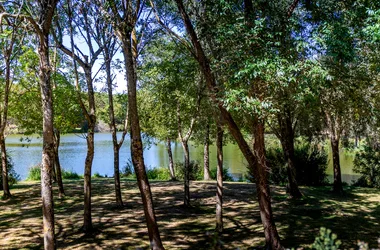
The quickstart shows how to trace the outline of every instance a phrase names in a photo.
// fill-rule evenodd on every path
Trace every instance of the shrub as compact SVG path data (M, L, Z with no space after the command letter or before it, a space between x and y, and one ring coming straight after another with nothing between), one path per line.
M198 161L190 161L189 168L189 180L202 180L203 178L203 169L200 165ZM180 180L184 180L184 168L185 164L182 162L176 162L175 165L176 178Z
M36 165L29 168L28 173L26 180L33 181L40 181L41 179L41 165L39 164L40 165Z
M229 173L229 169L225 167L223 167L223 181L234 181L234 180L231 174ZM213 180L216 180L217 174L217 168L211 168L210 171L210 175Z
M353 171L362 175L360 177L354 185L360 186L375 187L380 188L380 150L373 149L372 147L366 146L357 153L354 160L354 164Z
M157 180L169 180L171 179L169 169L168 169L164 167L160 167L156 168L151 168L146 170L146 171L148 178L148 179Z
M97 172L95 172L92 177L93 178L104 178L104 176Z
M81 177L75 172L69 170L69 171L62 169L62 179L80 179Z
M301 142L295 146L295 159L296 177L298 185L315 186L322 185L326 184L327 180L326 181L327 175L326 173L328 157L327 153L323 148L319 148L310 144L306 142ZM272 183L279 184L283 184L287 183L287 164L285 160L283 152L281 148L272 148L267 151L266 156L268 161L268 165L271 167L270 180Z
M14 168L14 164L11 157L8 154L7 156L7 160L8 178L8 182L9 186L11 186L15 184L20 180L20 176L15 172ZM3 188L2 170L1 166L0 168L0 190L4 189Z
M340 244L341 246L341 241L337 239L337 235L331 232L331 230L323 227L320 228L319 236L316 237L314 242L312 246L313 249L320 250L334 250L339 249Z
M121 171L121 175L122 177L131 178L135 178L135 176L133 164L131 160L129 159L126 164L122 169Z

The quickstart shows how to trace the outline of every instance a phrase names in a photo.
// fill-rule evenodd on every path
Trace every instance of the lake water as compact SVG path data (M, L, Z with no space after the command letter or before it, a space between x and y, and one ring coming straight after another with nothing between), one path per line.
M19 135L9 135L6 139L8 152L12 157L16 172L20 175L21 179L26 179L29 168L38 164L41 162L42 146L42 139L37 136L29 137L31 141L19 140L23 137ZM62 168L76 172L83 175L86 153L86 141L81 135L71 134L61 135L60 160ZM113 176L113 160L112 137L110 133L95 133L95 152L93 164L92 173L98 173L102 175ZM224 146L224 164L236 178L247 172L246 162L237 145L230 143ZM167 168L168 162L168 157L165 145L161 143L157 143L146 147L144 151L144 157L147 168L152 168L162 166ZM352 170L353 155L341 153L342 177L343 181L349 183L357 177ZM126 139L120 151L120 168L122 169L130 159L130 142L127 134ZM192 160L198 160L203 166L203 146L190 144L190 155ZM174 161L183 161L183 152L180 143L173 143L172 146ZM216 167L216 149L213 144L210 148L210 163L211 167ZM332 164L329 160L328 174L332 175Z

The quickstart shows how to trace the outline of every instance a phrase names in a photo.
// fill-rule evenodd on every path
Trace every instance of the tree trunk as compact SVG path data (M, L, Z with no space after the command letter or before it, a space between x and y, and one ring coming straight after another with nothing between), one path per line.
M59 198L61 198L65 196L63 184L62 177L61 167L59 157L60 136L60 131L55 129L54 151L54 162L56 173L56 178L58 186Z
M341 172L340 163L339 156L340 158L339 151L339 139L332 135L330 137L331 146L332 150L333 162L334 180L333 187L333 192L338 194L342 194L343 193L343 189L341 177Z
M206 131L204 143L204 180L208 180L212 179L210 177L209 160L209 131L210 127L208 123L206 126Z
M9 199L11 196L10 190L9 189L8 176L7 159L5 142L4 133L0 134L0 142L1 154L2 172L3 191L3 199Z
M122 144L119 145L117 138L117 131L114 113L112 86L111 65L111 59L112 53L106 45L104 51L105 62L107 79L106 78L109 104L109 106L110 128L112 132L112 137L114 156L114 175L115 191L116 205L119 207L123 207L123 204L121 192L120 178L119 161L119 154L120 148Z
M91 206L92 208L91 199L92 188L91 185L91 178L92 166L94 155L94 134L96 122L94 92L92 79L91 72L91 68L85 69L85 74L87 86L88 97L89 107L89 111L87 120L88 124L88 130L86 139L87 145L87 152L85 161L84 178L84 219L83 230L87 235L93 231Z
M41 14L39 24L42 30L38 31L40 38L38 51L40 60L39 71L39 75L41 95L43 116L43 147L42 156L41 179L41 188L42 206L43 222L44 244L44 249L56 249L55 231L54 224L54 207L52 187L52 172L54 160L54 142L53 119L53 105L52 90L50 78L50 73L51 69L49 59L49 32L53 15L57 1L46 1L40 5L41 9Z
M270 190L268 184L267 174L265 174L266 169L261 169L262 165L258 166L256 163L255 156L251 150L239 128L230 113L226 109L223 104L217 96L220 94L216 84L215 78L210 66L208 59L204 53L203 49L188 15L185 10L182 0L175 0L178 8L181 15L197 56L196 57L206 81L207 86L209 90L209 95L213 102L219 109L224 120L228 126L230 133L235 139L242 153L246 159L249 165L254 171L256 180L258 184L256 186L259 203L260 213L265 216L261 216L265 234L267 247L273 249L283 249L273 218L270 196ZM264 139L263 132L262 130L262 140ZM262 124L262 129L265 127Z
M122 45L126 71L127 72L128 92L128 108L130 123L130 131L132 160L134 167L143 203L145 216L147 224L149 237L150 238L151 248L159 250L164 249L161 240L157 224L153 203L152 195L149 182L146 173L143 155L143 148L140 129L137 105L136 89L137 85L137 80L135 60L133 57L131 38L131 31L124 31L122 38Z
M222 127L220 123L218 121L217 128L216 146L217 148L217 183L216 204L216 230L218 233L222 233L223 229L223 132L224 132Z
M189 150L188 141L184 140L186 141L181 141L184 153L184 206L186 207L190 207L190 186L189 175L190 157Z
M267 247L273 249L277 249L280 247L280 243L278 233L273 221L273 215L271 205L271 201L270 190L267 179L268 179L268 171L269 169L266 162L265 152L264 129L264 122L257 120L254 123L254 133L255 141L254 145L255 161L255 169L253 172L255 173L256 187L258 196L260 211L261 219L264 226L264 231Z
M296 178L295 158L294 151L294 133L291 119L290 112L286 112L285 117L278 116L278 121L280 129L280 134L279 138L283 149L285 159L287 162L288 187L289 194L293 198L301 198L302 194L299 189Z
M170 138L167 138L167 141L166 146L168 154L169 162L169 168L171 179L172 181L176 180L175 172L174 169L174 165L172 152L171 147L171 142Z

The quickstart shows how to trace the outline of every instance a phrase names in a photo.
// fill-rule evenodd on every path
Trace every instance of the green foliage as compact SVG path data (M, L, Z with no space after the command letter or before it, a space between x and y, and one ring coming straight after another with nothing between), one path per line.
M229 169L227 167L223 167L223 181L234 181L233 177L232 176L229 172ZM210 175L213 180L216 180L217 174L217 168L211 168L210 171Z
M81 179L81 176L79 175L75 172L68 170L66 170L62 169L62 179Z
M314 242L312 246L314 248L312 249L323 250L337 250L341 244L341 241L337 239L337 235L332 233L330 229L327 229L323 227L320 228L319 236L316 237Z
M328 157L327 153L323 147L315 146L309 143L305 142L301 142L295 146L295 162L297 183L300 185L313 186L323 185L326 184L327 173L326 175ZM266 153L268 163L271 168L270 181L276 184L283 184L287 183L287 164L284 157L284 154L281 148L276 147L274 148L269 148Z
M198 161L190 161L189 168L189 180L202 180L203 178L203 169L199 163ZM176 162L174 168L175 166L175 171L177 179L180 180L184 180L184 176L185 164L182 162Z
M15 184L20 180L20 176L15 172L14 168L14 164L11 157L8 154L7 156L7 162L8 178L8 182L9 186L11 186ZM2 168L0 168L0 189L4 188L3 187L2 170Z
M354 164L353 171L357 173L361 174L361 176L355 184L359 186L363 186L380 188L380 149L375 149L369 146L365 146L364 148L357 153L354 160Z
M41 179L41 165L36 165L31 167L30 167L28 171L28 174L26 180L31 181L40 181Z
M107 176L104 176L97 172L95 172L92 176L92 178L104 178Z
M158 167L156 168L152 168L146 169L146 174L147 172L148 179L155 180L161 180L166 181L171 179L170 172L168 168L162 167Z

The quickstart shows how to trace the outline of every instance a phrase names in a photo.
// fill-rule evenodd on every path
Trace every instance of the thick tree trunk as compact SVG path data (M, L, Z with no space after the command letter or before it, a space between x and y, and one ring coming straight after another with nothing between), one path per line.
M54 151L54 162L56 175L56 179L58 186L59 198L61 198L65 196L63 184L62 177L61 167L59 157L60 136L60 131L55 129Z
M5 138L3 133L1 134L0 135L0 142L1 156L2 170L3 194L3 199L9 199L11 196L10 190L9 189L8 176L7 159L5 142Z
M84 219L83 230L87 235L93 231L92 219L92 215L91 206L92 208L91 199L92 188L91 185L91 180L92 166L94 155L94 134L96 122L95 109L95 104L93 84L91 70L89 67L85 69L85 74L87 86L88 97L89 107L89 111L87 119L88 125L88 130L86 139L87 145L87 152L85 161L84 178Z
M181 143L184 153L184 205L185 207L189 207L190 205L190 186L189 175L190 157L189 150L188 141L181 141Z
M343 193L343 189L341 177L341 173L340 162L339 157L340 159L339 148L339 139L334 136L331 135L330 138L331 146L332 150L333 164L334 180L333 187L333 192L338 194L342 194Z
M217 126L217 135L216 139L217 155L217 183L216 204L216 230L218 233L222 233L223 229L223 132L224 132L222 127L220 123L218 123Z
M166 142L166 146L169 160L169 168L171 179L172 181L176 180L175 172L174 168L174 164L172 152L171 147L171 142L170 138L167 138Z
M280 128L280 134L279 138L283 149L285 159L287 162L288 187L288 192L292 198L301 198L302 194L299 189L296 178L295 158L294 151L294 133L291 119L289 110L284 117L279 116L278 121Z
M156 219L153 203L152 195L149 182L146 173L143 155L143 151L137 105L136 89L137 85L137 80L135 60L133 57L131 38L131 31L124 31L123 36L121 38L126 71L127 72L128 92L128 108L130 123L131 151L132 159L143 203L145 216L147 224L149 237L150 238L151 248L155 250L159 250L164 249L161 240Z
M262 165L256 164L255 156L251 150L239 128L230 114L223 105L217 96L219 94L215 78L210 66L208 59L204 53L203 49L188 15L185 10L182 0L175 0L187 31L196 52L196 58L200 66L208 87L210 95L209 95L212 100L219 109L224 120L228 126L230 133L235 139L240 149L247 161L250 168L253 168L255 175L258 184L256 186L259 203L260 211L265 234L267 247L273 249L284 249L281 245L280 240L273 218L270 196L270 190L268 184L267 174L265 174L266 169L261 169ZM263 136L264 131L262 131L262 138Z
M54 142L53 119L53 106L52 91L50 79L50 71L51 69L49 59L49 40L48 36L52 18L57 1L47 2L41 5L41 9L40 26L43 30L40 30L40 42L38 51L40 59L39 72L40 86L42 103L43 119L43 146L42 157L41 180L41 188L42 206L43 222L44 244L44 249L56 249L54 221L54 208L52 186L52 174L54 159Z
M273 221L273 215L271 205L271 201L270 190L267 179L268 179L268 171L269 169L266 162L265 152L264 129L264 123L261 121L254 121L254 133L255 141L254 145L255 161L255 168L254 172L255 174L256 186L258 197L259 202L261 219L264 226L264 231L267 247L273 249L278 249L280 245L279 237L275 226Z
M209 124L207 124L206 129L206 131L204 143L204 180L208 180L212 179L210 177L209 158L209 131L210 127Z

